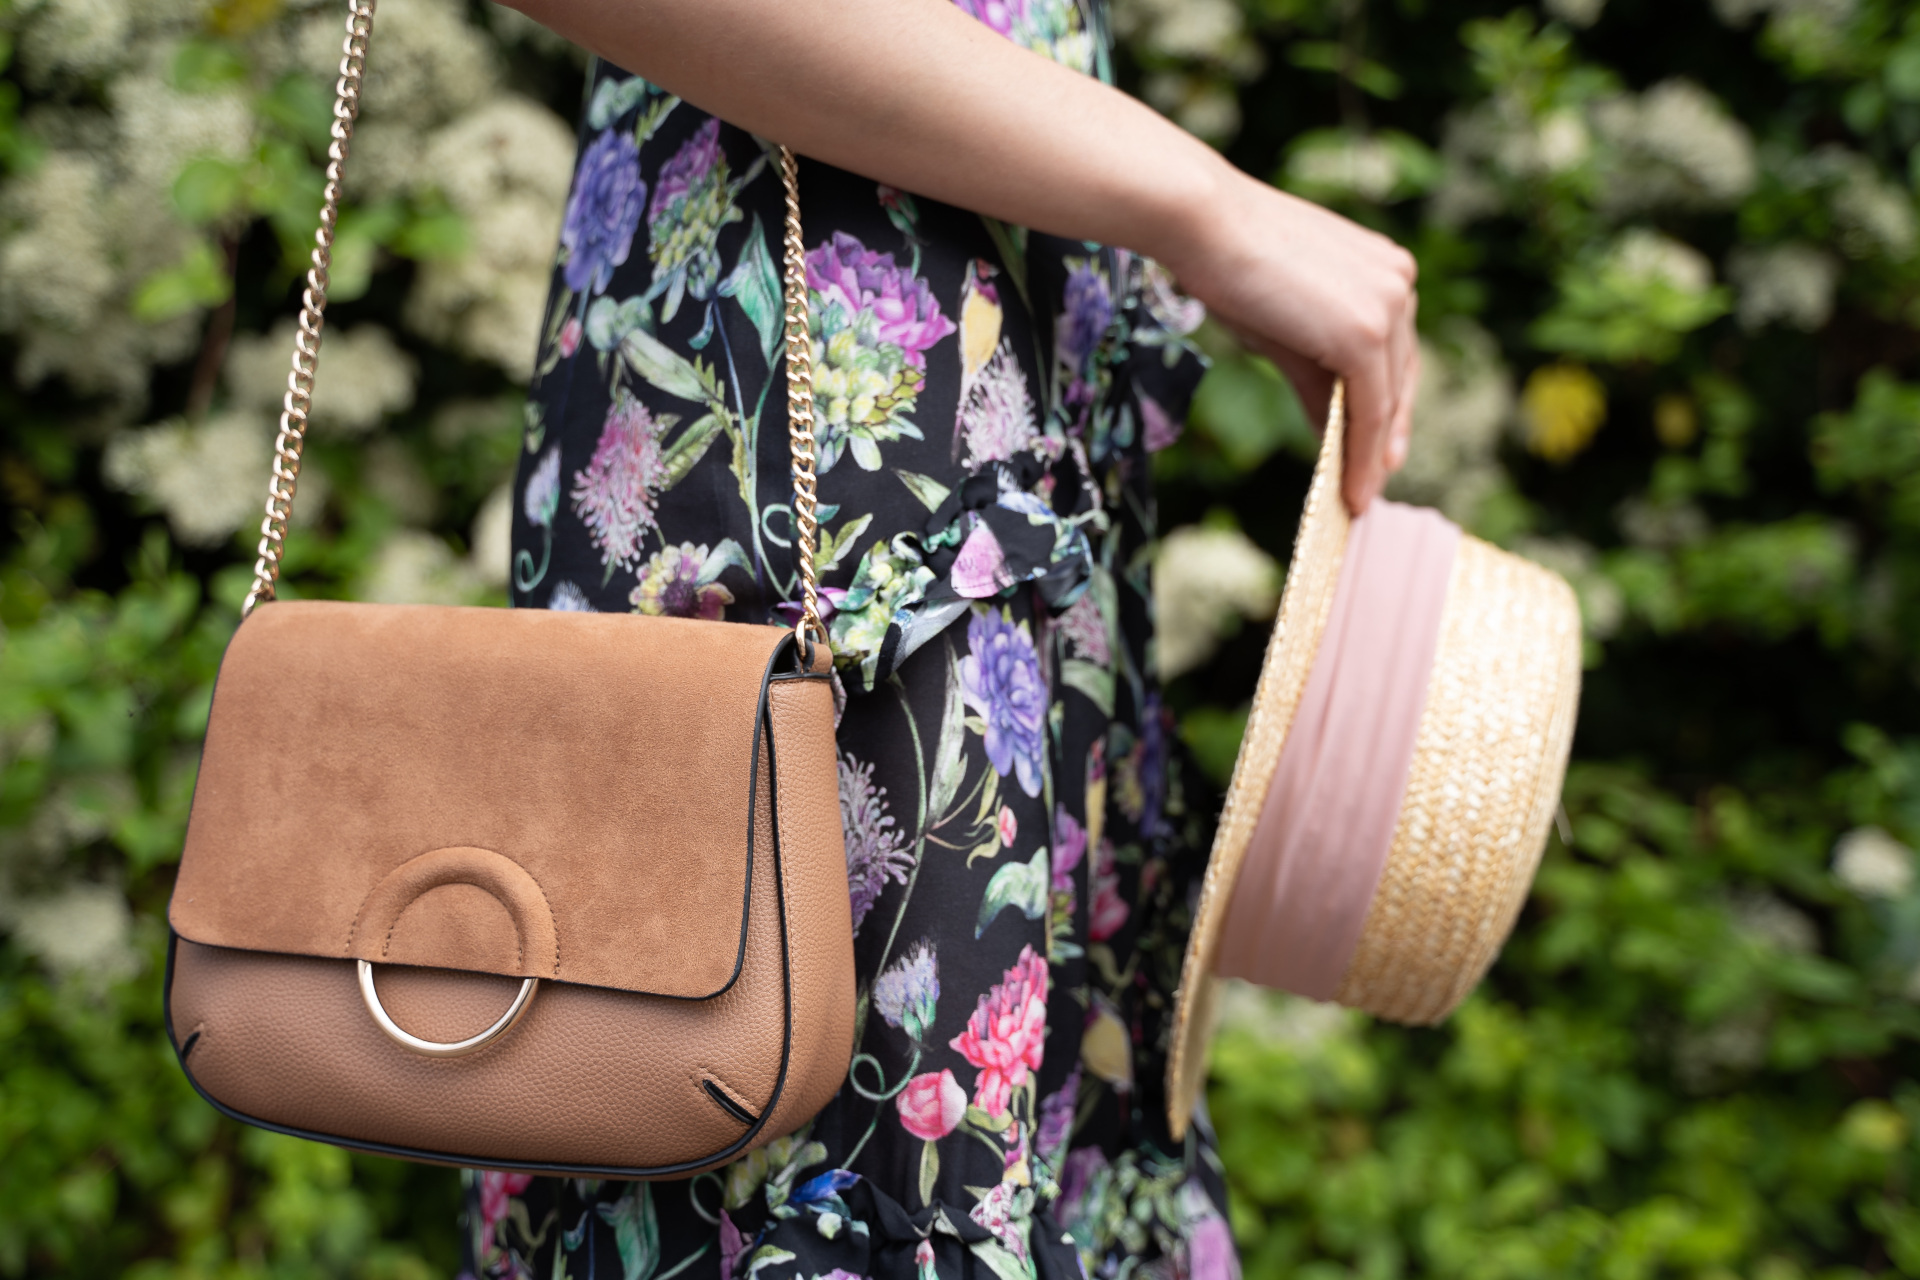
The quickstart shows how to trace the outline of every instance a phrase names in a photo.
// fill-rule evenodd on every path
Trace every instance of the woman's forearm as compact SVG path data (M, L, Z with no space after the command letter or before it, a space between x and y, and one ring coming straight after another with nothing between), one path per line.
M942 0L510 0L529 16L715 115L809 156L912 192L1045 232L1134 248L1178 267L1183 250L1201 237L1222 185L1244 180L1210 149L1123 93L1020 48Z
M1311 407L1326 402L1335 376L1350 383L1346 499L1359 512L1404 457L1418 367L1411 255L1372 232L1242 174L1205 146L1127 95L1011 43L945 0L507 0L545 25L723 119L836 166L921 195L1041 231L1129 248L1160 260L1219 319L1284 367Z

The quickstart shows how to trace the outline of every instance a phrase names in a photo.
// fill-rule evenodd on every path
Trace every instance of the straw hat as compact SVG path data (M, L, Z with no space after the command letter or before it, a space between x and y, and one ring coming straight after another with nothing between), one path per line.
M1469 536L1459 534L1438 615L1438 632L1397 817L1377 830L1392 833L1371 896L1357 900L1365 918L1349 961L1322 995L1393 1021L1428 1025L1442 1020L1478 983L1510 931L1532 881L1559 799L1576 715L1581 665L1580 620L1574 594L1558 575ZM1353 523L1341 498L1343 394L1337 387L1272 635L1206 872L1176 997L1167 1074L1168 1119L1176 1141L1183 1137L1205 1074L1207 1042L1213 1029L1223 925L1328 624ZM1314 853L1323 862L1337 862L1345 850L1330 846ZM1293 918L1316 904L1292 902Z

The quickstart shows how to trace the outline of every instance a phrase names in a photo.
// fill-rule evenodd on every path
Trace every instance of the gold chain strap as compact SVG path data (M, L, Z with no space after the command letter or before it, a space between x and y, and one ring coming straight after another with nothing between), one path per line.
M359 108L366 53L376 0L350 0L334 107L322 208L302 301L251 588L243 604L243 615L275 596L286 527L298 482L327 298L332 247L338 219L341 175ZM819 616L814 558L817 534L817 488L806 274L798 192L797 158L783 145L778 153L785 195L784 278L784 321L796 553L803 614L795 629L805 655L813 642L825 643L828 636Z
M807 286L797 176L797 159L789 147L780 147L781 170L785 194L784 281L785 304L784 331L787 362L788 409L794 494L792 507L798 572L802 593L802 616L795 629L803 652L811 666L810 644L816 635L825 644L826 633L819 616L814 556L817 527L817 479L815 469L814 405L811 372L811 343L807 306Z
M338 216L341 175L358 112L367 45L376 0L350 0L334 105L322 208L307 276L278 433L252 586L242 606L243 617L260 601L274 599L286 527L296 489L309 415L329 281L331 253Z

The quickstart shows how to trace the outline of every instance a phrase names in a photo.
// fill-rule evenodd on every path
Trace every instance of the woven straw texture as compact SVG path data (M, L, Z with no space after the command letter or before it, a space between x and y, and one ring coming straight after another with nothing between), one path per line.
M1580 688L1581 622L1572 592L1558 575L1471 537L1461 538L1441 622L1441 638L1417 734L1409 780L1388 858L1353 959L1335 999L1397 1022L1428 1024L1442 1020L1477 985L1507 937L1529 890L1556 809L1568 757Z
M1175 1139L1183 1137L1203 1071L1214 1020L1214 962L1228 898L1237 881L1285 740L1329 618L1351 522L1340 493L1344 419L1344 386L1336 385L1321 450L1310 485L1277 617L1216 833L1183 963L1181 983L1176 995L1167 1072L1169 1119Z
M1408 785L1384 872L1337 1000L1395 1021L1430 1024L1446 1016L1479 981L1499 951L1527 895L1560 794L1577 710L1581 651L1580 617L1572 591L1556 574L1463 535L1450 579L1435 664L1419 724ZM1176 998L1166 1079L1171 1136L1183 1138L1203 1080L1218 998L1214 964L1224 917L1330 613L1351 522L1340 496L1343 407L1337 390L1272 635L1200 894Z

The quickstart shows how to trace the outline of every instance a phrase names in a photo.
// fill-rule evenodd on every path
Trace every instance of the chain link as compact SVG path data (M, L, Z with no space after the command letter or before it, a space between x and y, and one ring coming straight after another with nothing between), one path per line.
M376 0L350 0L337 82L322 208L305 287L277 437L252 586L243 604L243 615L251 612L259 601L274 599L286 529L297 484L309 415L329 283L331 255L339 212L341 177L358 111L368 41Z
M242 608L249 614L258 602L274 599L287 525L299 475L322 331L343 170L359 108L367 47L376 0L350 0L337 85L322 207L302 300L251 587ZM817 536L817 486L805 253L800 214L797 158L783 145L779 155L785 198L784 275L784 322L796 554L803 609L796 631L804 654L810 655L812 643L828 641L818 610L818 588L814 559Z
M810 666L814 638L825 644L828 638L818 612L818 591L814 561L817 532L817 480L815 468L814 406L805 258L799 200L797 160L791 149L781 146L780 159L786 206L784 248L784 330L786 354L788 410L793 484L793 515L798 576L802 593L802 615L795 632Z

